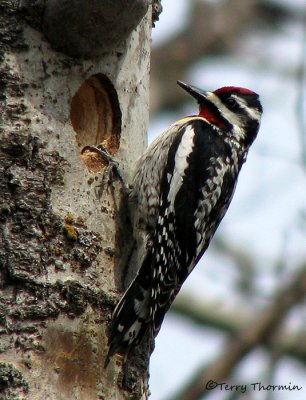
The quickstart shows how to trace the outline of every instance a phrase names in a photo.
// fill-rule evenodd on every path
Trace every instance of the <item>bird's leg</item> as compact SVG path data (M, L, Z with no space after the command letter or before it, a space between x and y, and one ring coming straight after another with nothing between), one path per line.
M104 170L103 178L101 186L103 186L103 187L111 181L112 181L113 175L117 175L116 176L120 181L124 190L126 191L129 187L126 183L122 173L120 169L119 164L108 152L102 145L97 146L93 146L89 145L83 148L81 154L82 154L86 151L95 152L101 155L108 163L108 165L105 171Z
M81 154L82 154L86 151L96 152L102 156L102 157L108 161L108 164L113 172L115 172L117 176L123 185L125 185L125 182L121 171L120 170L118 161L115 160L107 151L102 145L97 146L93 146L89 145L83 148Z

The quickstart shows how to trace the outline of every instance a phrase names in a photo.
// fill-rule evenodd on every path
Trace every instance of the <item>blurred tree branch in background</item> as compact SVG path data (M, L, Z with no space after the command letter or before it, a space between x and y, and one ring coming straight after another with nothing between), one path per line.
M302 265L291 282L286 286L279 290L271 304L267 309L259 312L257 318L247 318L246 322L237 321L237 317L235 326L229 322L229 315L226 320L223 315L219 322L223 329L227 326L231 332L236 331L233 336L228 342L225 348L220 356L210 364L200 368L189 381L187 385L179 392L174 395L170 400L200 400L206 392L206 383L211 380L218 382L222 382L232 375L236 366L242 359L246 355L257 347L263 345L268 347L273 346L273 352L277 349L277 353L282 355L289 354L305 361L305 343L297 339L294 343L286 342L277 331L284 321L289 311L296 305L303 301L306 295L306 266ZM199 311L194 310L194 303L186 315L192 314L199 321ZM206 325L209 318L208 313L204 318ZM210 320L216 324L217 319L214 317ZM185 313L187 305L184 301Z
M201 301L195 296L184 295L178 297L173 304L171 311L176 314L188 319L193 323L200 326L212 328L230 335L235 336L253 321L255 313L253 309L233 309L225 311L220 310L220 305L211 303L212 302ZM302 362L306 363L306 339L304 342L300 341L295 331L290 331L284 328L278 335L280 339L278 345L283 355L292 357ZM272 350L272 345L270 341L266 341L268 342L262 343L268 350Z
M163 109L172 109L179 106L186 98L184 92L177 88L174 82L178 79L184 79L187 70L199 60L209 55L227 54L235 51L235 46L240 38L255 29L268 30L278 27L280 22L285 20L301 18L301 16L294 14L280 4L266 0L234 0L214 2L205 2L198 0L191 0L192 8L190 17L184 29L175 37L153 50L151 65L151 114L153 115Z

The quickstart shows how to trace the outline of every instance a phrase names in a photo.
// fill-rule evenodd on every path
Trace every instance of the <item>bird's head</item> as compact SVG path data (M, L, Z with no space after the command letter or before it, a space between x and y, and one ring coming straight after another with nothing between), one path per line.
M259 129L262 112L262 107L259 99L259 95L248 89L233 86L223 87L212 92L208 91L204 91L191 85L178 81L178 84L198 101L199 107L199 115L218 128L220 133L226 135L230 134L232 139L243 145L247 148L251 145L255 138Z

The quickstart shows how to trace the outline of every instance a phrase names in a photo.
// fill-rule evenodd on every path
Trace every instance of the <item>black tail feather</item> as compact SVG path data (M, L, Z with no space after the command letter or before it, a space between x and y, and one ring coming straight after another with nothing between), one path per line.
M104 365L105 369L109 363L112 356L116 353L124 354L126 359L131 348L139 344L150 325L150 285L151 279L150 275L151 263L151 257L149 253L134 280L126 291L114 310L110 329L109 342L109 350Z

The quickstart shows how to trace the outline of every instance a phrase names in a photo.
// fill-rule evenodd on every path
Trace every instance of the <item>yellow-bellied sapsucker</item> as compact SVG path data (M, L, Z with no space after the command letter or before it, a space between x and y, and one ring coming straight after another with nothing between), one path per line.
M110 346L106 361L106 365L113 354L118 352L127 354L130 348L139 344L147 330L153 338L158 332L165 314L184 282L207 248L232 199L240 169L246 158L248 151L258 132L262 111L262 107L257 94L247 89L236 87L224 87L212 92L206 92L178 81L179 85L188 92L198 101L200 110L198 115L184 118L176 122L153 142L139 160L134 178L130 196L134 212L134 224L141 233L139 243L143 253L138 268L138 273L114 310L109 341Z

